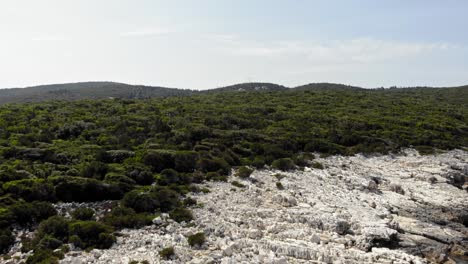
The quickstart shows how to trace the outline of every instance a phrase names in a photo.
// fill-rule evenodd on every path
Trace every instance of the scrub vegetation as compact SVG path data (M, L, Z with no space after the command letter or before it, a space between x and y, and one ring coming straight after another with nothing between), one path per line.
M285 171L308 165L320 169L323 165L310 162L312 151L327 155L345 155L398 152L401 148L414 147L425 155L440 149L466 148L468 144L468 88L432 89L411 89L369 90L310 90L206 93L189 96L140 100L118 99L86 100L69 102L59 101L25 104L7 104L0 107L0 251L5 254L14 242L13 228L29 228L36 231L34 241L23 241L24 251L35 250L28 263L54 263L66 252L66 244L71 243L83 249L108 248L115 242L114 232L124 228L137 228L151 224L151 220L160 213L167 213L177 222L189 222L192 218L189 206L195 204L185 197L187 193L205 191L191 184L206 181L224 181L234 168L240 178L248 178L253 168L273 167ZM105 200L121 201L103 218L96 219L94 210L79 209L72 213L72 218L59 217L52 204L56 202L93 202ZM192 245L203 244L203 233L188 239ZM168 258L174 253L168 249L160 254Z

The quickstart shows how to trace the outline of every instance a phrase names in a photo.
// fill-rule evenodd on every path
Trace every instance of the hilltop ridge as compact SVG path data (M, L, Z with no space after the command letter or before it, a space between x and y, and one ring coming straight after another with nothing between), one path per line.
M133 85L115 82L79 82L75 83L70 83L43 85L20 88L12 88L0 89L0 104L13 103L18 103L39 102L56 100L71 101L87 99L105 99L109 98L130 99L146 99L158 97L187 96L198 94L229 92L267 92L290 91L348 91L371 90L362 87L332 83L311 83L295 87L288 87L274 83L260 82L241 83L212 89L198 90L176 88L172 88L157 86ZM414 87L414 89L422 89L431 87ZM456 88L466 89L468 86L461 86Z

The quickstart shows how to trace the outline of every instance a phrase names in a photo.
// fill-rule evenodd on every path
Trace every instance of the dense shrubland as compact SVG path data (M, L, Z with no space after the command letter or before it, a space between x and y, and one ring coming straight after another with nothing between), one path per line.
M29 263L52 262L61 256L55 249L63 248L62 254L66 252L65 244L70 243L83 249L110 247L115 239L113 232L122 228L137 228L150 224L155 215L167 212L175 221L188 222L193 218L188 207L197 202L183 197L189 192L209 191L190 184L206 181L223 181L233 168L239 168L236 175L247 179L254 168L269 166L286 171L302 165L323 168L321 164L309 162L313 157L310 153L353 155L357 153L380 153L395 152L404 147L414 147L422 153L430 153L435 150L468 147L468 89L427 89L387 90L242 92L222 93L149 100L108 100L4 105L0 110L0 252L5 253L14 241L12 234L13 228L29 228L37 230L34 241L23 241L24 250L35 249ZM73 212L70 219L58 216L51 202L90 202L103 200L121 200L104 218L96 220L92 210L80 210ZM202 233L192 239L194 245L203 243Z

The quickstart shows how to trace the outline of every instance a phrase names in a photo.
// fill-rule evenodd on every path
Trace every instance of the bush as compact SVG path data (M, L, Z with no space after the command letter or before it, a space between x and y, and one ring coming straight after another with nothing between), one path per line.
M147 152L143 157L143 163L151 167L152 167L153 171L157 172L161 172L162 170L175 167L175 162L174 158L173 151L163 150L154 150Z
M432 184L438 183L436 182L438 181L436 177L433 176L429 178L429 182Z
M275 175L271 175L274 177L279 181L284 178L286 177L286 175L278 173L273 174Z
M312 168L323 170L324 168L324 167L321 163L317 162L313 162L312 164Z
M142 192L137 190L127 193L122 200L122 205L134 209L137 213L146 212L152 213L157 210L162 212L166 212L170 211L180 205L179 195L174 191L167 188L157 187L148 192Z
M343 235L347 234L350 228L350 224L348 222L344 221L338 221L335 229L338 234Z
M243 166L241 167L237 170L237 171L236 175L241 178L247 178L251 175L254 170L244 166Z
M272 166L276 169L283 170L281 171L286 171L291 170L295 168L294 162L289 158L280 158L282 159L278 159L274 161L273 160Z
M391 184L390 186L390 190L394 192L399 194L404 195L405 193L404 189L400 186L402 185L395 184Z
M194 198L188 197L187 198L183 200L183 205L188 207L189 206L193 206L197 204L197 202Z
M258 169L260 169L264 167L266 163L264 157L260 156L256 156L252 162L251 161L251 165Z
M63 242L62 241L51 236L44 236L39 242L37 246L42 249L48 249L53 250L58 248L62 246L63 244Z
M236 187L240 188L244 188L245 186L246 185L239 183L241 182L236 181L232 181L231 184Z
M304 153L301 154L297 155L294 158L294 162L297 166L304 167L308 165L310 157L311 156Z
M56 256L52 250L48 249L38 249L36 250L35 250L33 255L29 256L27 260L26 261L27 264L58 264L59 262L59 257Z
M148 171L144 170L142 171L138 170L134 170L129 173L128 174L129 177L134 180L137 184L142 185L149 185L153 183L154 182L154 178L152 173Z
M43 179L25 179L23 180L13 181L3 184L3 188L6 192L10 193L19 198L22 198L27 201L38 201L36 200L45 201L53 201L55 198L53 185Z
M112 182L117 183L123 183L129 185L134 185L137 183L132 179L124 175L120 175L112 173L110 173L105 176L104 181L112 183Z
M80 245L75 245L84 248L93 248L106 249L112 246L115 241L115 237L110 233L113 231L111 227L102 223L91 221L79 221L70 224L69 229L70 236L77 236L80 241L78 241Z
M161 173L159 178L158 180L158 184L163 185L167 185L180 183L179 173L176 171L172 169L164 169Z
M53 216L41 222L37 230L35 240L38 241L47 236L49 236L60 240L64 242L67 242L69 233L69 225L68 221L64 218L59 216Z
M0 207L0 228L4 228L9 226L10 224L14 222L15 218L15 215L9 209Z
M137 214L133 209L124 207L115 207L109 214L105 215L102 221L107 224L114 227L115 229L130 228L140 228L151 224L154 217L153 215L141 213Z
M9 207L9 210L11 213L15 222L21 225L25 225L38 223L41 221L57 214L56 210L54 209L52 205L46 202L35 202L31 203L19 202Z
M86 221L89 220L94 220L94 216L95 212L93 209L89 208L76 208L71 214L72 218L76 220Z
M281 182L276 182L276 185L277 189L282 190L284 190L284 187Z
M165 248L160 251L159 252L159 256L160 254L161 258L165 259L169 259L175 255L175 252L173 247L167 247Z
M191 151L179 151L174 153L174 169L178 171L179 172L192 172L195 170L198 157L198 156L197 152Z
M60 200L66 202L89 202L107 200L116 200L121 199L123 195L123 191L116 184L108 183L104 183L94 179L83 178L79 177L74 177L61 176L50 178L55 185L55 189L56 197Z
M227 181L227 176L221 175L217 172L207 172L206 175L206 180L211 181L225 181L223 182Z
M0 254L2 254L6 253L13 244L15 242L15 238L14 237L9 229L0 229Z
M176 192L168 188L162 187L156 187L151 190L151 192L157 200L159 205L159 210L162 212L168 212L175 208L179 206L180 204L179 194Z
M217 172L223 175L228 175L230 171L230 165L223 159L217 158L219 159L208 159L204 158L199 160L197 165L200 170L206 173L207 172Z
M204 244L205 242L205 236L203 232L202 232L191 235L188 238L188 242L191 247L198 246L200 246Z
M86 164L81 171L81 176L88 178L93 178L97 179L102 180L108 171L109 169L108 165L102 162L97 161L93 161L93 162Z
M170 215L171 218L177 222L190 222L193 218L191 211L185 208L180 208L180 207L171 211L169 215Z
M126 194L122 200L122 205L131 208L136 212L139 213L144 212L148 212L152 213L153 212L157 209L159 208L159 202L155 196L152 193L148 192L143 192L136 190L135 190Z

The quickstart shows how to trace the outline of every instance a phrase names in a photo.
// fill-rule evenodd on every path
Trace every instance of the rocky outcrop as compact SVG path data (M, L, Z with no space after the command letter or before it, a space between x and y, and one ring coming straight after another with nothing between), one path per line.
M110 250L70 251L62 262L67 264L90 263L127 263L131 260L146 260L150 263L430 263L453 263L466 259L468 230L462 221L467 214L468 192L452 185L447 177L452 172L462 173L468 163L468 153L463 151L453 151L433 156L420 156L414 151L409 150L401 155L389 155L366 157L359 155L352 157L334 156L316 159L325 169L306 168L302 171L283 173L286 177L280 179L283 189L277 187L276 171L264 170L254 172L249 179L240 179L233 176L228 179L241 182L246 188L235 188L228 182L213 182L202 184L212 192L190 195L199 202L192 210L195 218L192 224L177 224L164 215L153 220L154 225L138 230L123 230L114 246ZM202 247L192 248L188 245L187 236L204 231L207 241ZM175 248L175 258L168 260L160 259L158 252L169 245Z

